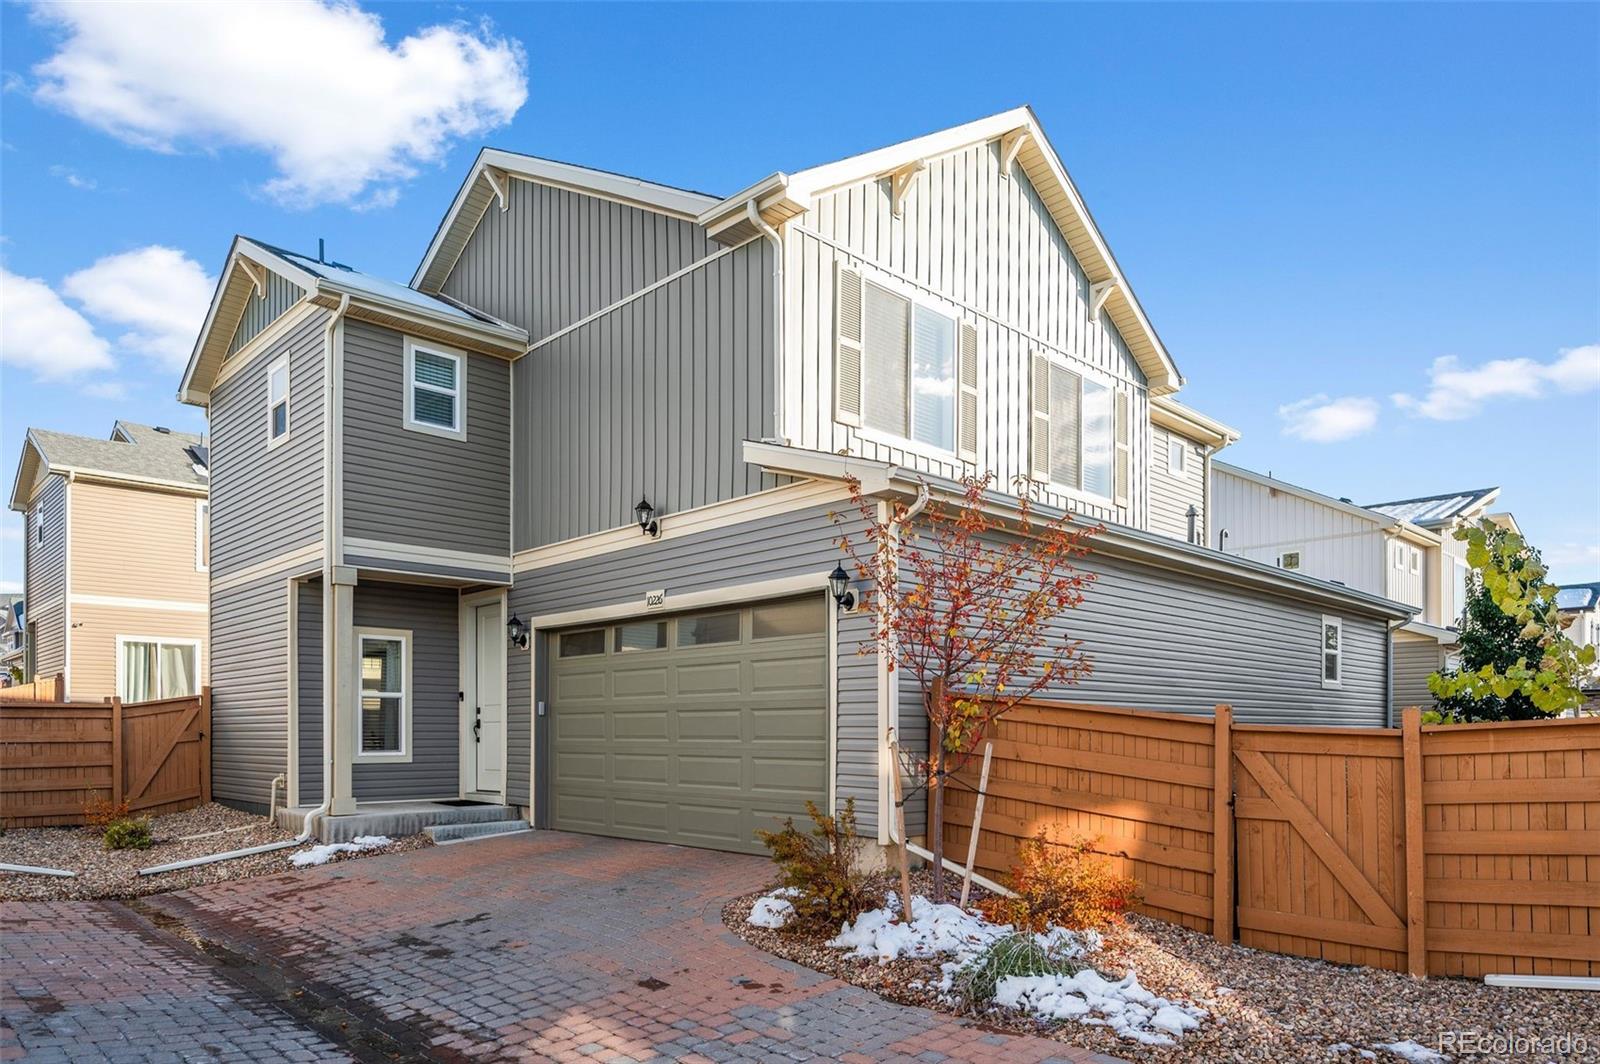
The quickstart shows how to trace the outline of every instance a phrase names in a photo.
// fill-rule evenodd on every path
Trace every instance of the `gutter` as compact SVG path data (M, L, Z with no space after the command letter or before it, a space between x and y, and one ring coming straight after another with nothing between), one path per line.
M745 204L747 218L771 244L774 256L773 272L775 385L773 415L773 438L780 442L785 442L784 401L786 386L786 362L784 354L784 299L783 276L784 247L781 235L761 217L756 198L752 197Z

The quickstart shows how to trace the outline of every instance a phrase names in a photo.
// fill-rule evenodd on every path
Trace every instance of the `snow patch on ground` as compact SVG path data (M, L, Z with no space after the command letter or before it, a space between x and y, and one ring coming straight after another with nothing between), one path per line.
M1379 1044L1375 1048L1385 1050L1414 1064L1439 1064L1450 1059L1441 1053L1410 1040L1403 1040L1391 1043Z
M1139 985L1134 972L1119 980L1110 980L1088 967L1070 976L1009 976L998 982L995 1003L1001 1007L1029 1012L1042 1018L1111 1027L1119 1036L1151 1045L1169 1045L1210 1016L1205 1010L1156 996ZM941 992L951 991L954 973L997 941L1015 932L1010 924L992 924L979 915L949 904L935 905L922 896L913 896L911 922L899 922L900 906L898 895L890 894L884 907L864 912L826 944L832 948L850 951L849 955L885 964L902 957L923 958L946 956L953 958L942 965ZM1098 951L1103 944L1098 932L1076 933L1060 927L1034 936L1040 947L1057 960L1075 960Z
M751 925L770 929L781 929L796 915L791 899L801 893L795 888L787 887L775 890L757 900L746 921Z
M291 863L296 867L302 867L325 864L334 856L341 853L353 853L389 845L394 841L388 836L378 835L374 836L357 836L349 842L325 844L314 846L307 850L296 853L291 857Z

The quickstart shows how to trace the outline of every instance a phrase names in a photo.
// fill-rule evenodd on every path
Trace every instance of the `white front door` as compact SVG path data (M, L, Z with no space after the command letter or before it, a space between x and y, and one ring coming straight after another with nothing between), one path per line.
M467 789L486 794L498 794L503 790L506 670L505 659L505 631L501 605L498 601L475 608L475 704L468 708L472 714L472 744L467 760L469 771Z

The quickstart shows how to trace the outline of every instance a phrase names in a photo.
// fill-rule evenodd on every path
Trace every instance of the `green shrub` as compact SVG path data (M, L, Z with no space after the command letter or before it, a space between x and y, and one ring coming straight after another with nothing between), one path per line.
M150 821L146 818L125 818L114 821L107 826L104 835L104 845L107 850L118 850L131 849L144 850L150 848L153 843Z
M757 836L769 850L780 871L781 884L798 892L790 899L796 912L789 928L835 928L877 904L867 875L858 870L859 847L853 799L848 799L838 816L825 816L813 802L807 801L807 811L815 825L809 833L798 830L790 817L779 832L757 831Z
M1064 958L1053 956L1031 934L1015 933L997 940L982 953L972 958L952 975L952 991L956 998L969 1008L978 1008L992 1002L999 982L1009 976L1074 975L1085 966Z

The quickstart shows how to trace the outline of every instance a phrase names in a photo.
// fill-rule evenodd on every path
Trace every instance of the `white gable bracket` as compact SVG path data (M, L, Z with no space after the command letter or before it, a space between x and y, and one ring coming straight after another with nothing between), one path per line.
M267 280L265 267L241 256L236 260L255 289L258 297L264 300L266 296L266 288Z
M1104 304L1109 297L1120 285L1119 279L1112 278L1092 284L1090 291L1090 317L1093 318L1098 316Z
M897 217L902 214L904 199L915 176L926 168L926 161L919 159L890 172L892 213Z
M487 165L482 172L492 189L502 212L508 210L509 204L506 175Z
M1026 127L1020 127L1004 135L1001 141L1002 164L1001 171L1003 178L1010 179L1012 168L1018 154L1030 136L1030 130Z

